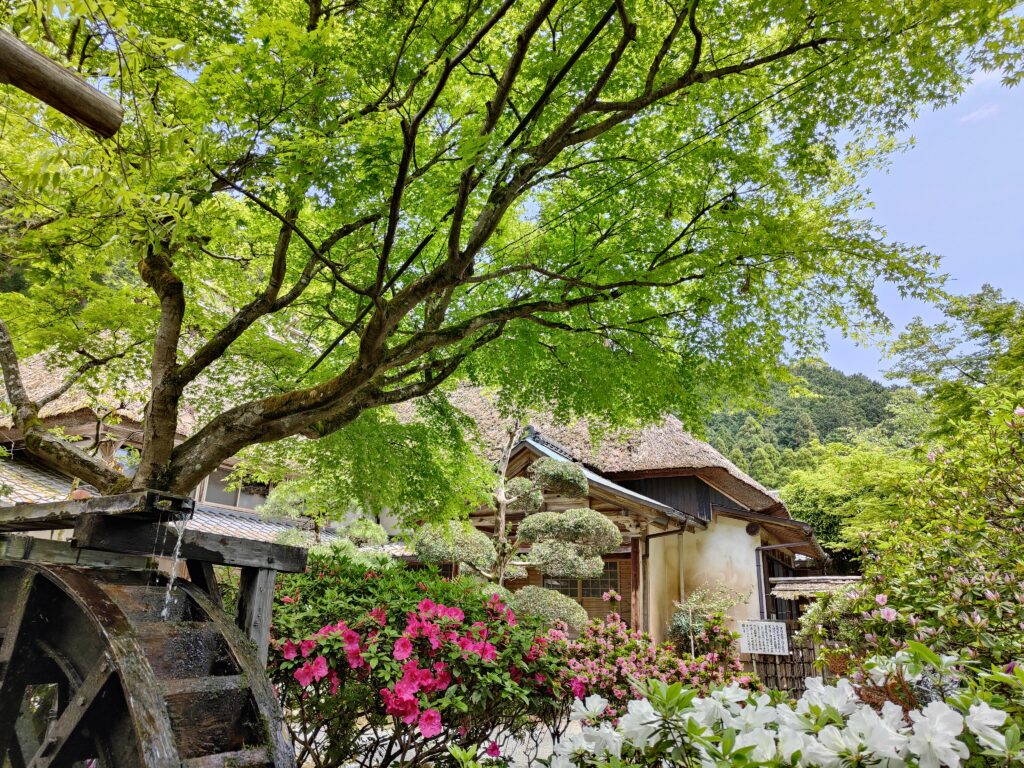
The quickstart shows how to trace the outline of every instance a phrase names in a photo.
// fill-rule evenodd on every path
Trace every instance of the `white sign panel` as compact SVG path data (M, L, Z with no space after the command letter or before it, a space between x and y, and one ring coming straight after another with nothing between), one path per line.
M786 623L782 622L768 621L742 621L740 625L740 649L742 653L773 655L790 655Z

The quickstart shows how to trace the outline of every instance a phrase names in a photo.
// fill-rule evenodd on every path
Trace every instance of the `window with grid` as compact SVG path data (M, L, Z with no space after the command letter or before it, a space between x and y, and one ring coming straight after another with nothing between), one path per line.
M543 587L553 590L575 599L579 599L579 580L575 579L557 578L544 575L543 580Z
M611 590L618 590L619 582L618 563L613 561L605 562L603 572L600 577L589 579L581 580L580 585L581 593L582 597L595 598L601 598L603 594Z

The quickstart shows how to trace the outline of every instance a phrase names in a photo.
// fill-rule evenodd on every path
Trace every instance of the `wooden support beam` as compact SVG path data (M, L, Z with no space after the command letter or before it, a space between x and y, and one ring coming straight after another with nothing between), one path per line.
M184 519L191 516L195 504L191 498L165 495L150 491L136 491L117 495L41 503L26 503L0 508L0 533L34 530L50 530L74 528L78 519L84 514L101 513L106 515L132 517L153 520L165 520Z
M76 548L72 546L70 541L56 541L28 536L0 534L0 559L15 560L22 560L52 564L63 564L105 568L116 568L132 570L154 570L158 565L155 559L138 555L107 552L97 550Z
M105 138L109 138L117 132L123 120L123 110L117 102L90 85L74 71L61 65L24 43L7 31L0 29L0 83L8 83L37 98Z
M257 654L262 664L267 664L269 638L276 572L265 568L242 568L237 609L237 624L248 637L256 644Z
M306 568L307 551L303 548L185 529L178 555L183 559L239 567L247 567L287 572L300 572ZM75 527L73 546L109 551L172 557L179 536L173 525L119 519L103 514L89 514L80 517Z

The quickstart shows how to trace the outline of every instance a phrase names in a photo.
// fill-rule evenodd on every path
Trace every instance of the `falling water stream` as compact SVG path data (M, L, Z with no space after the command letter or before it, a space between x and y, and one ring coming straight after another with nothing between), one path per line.
M173 550L170 576L167 583L164 600L164 604L160 615L162 620L168 620L170 616L170 612L172 601L172 593L180 557L180 550L184 535L186 520L180 519L173 522L174 527L176 534L176 542Z

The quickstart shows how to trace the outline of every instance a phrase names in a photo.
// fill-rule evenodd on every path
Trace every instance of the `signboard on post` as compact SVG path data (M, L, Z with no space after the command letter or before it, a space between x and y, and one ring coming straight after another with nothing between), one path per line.
M785 622L767 621L741 621L740 626L740 649L741 653L785 656L790 654L787 629Z

